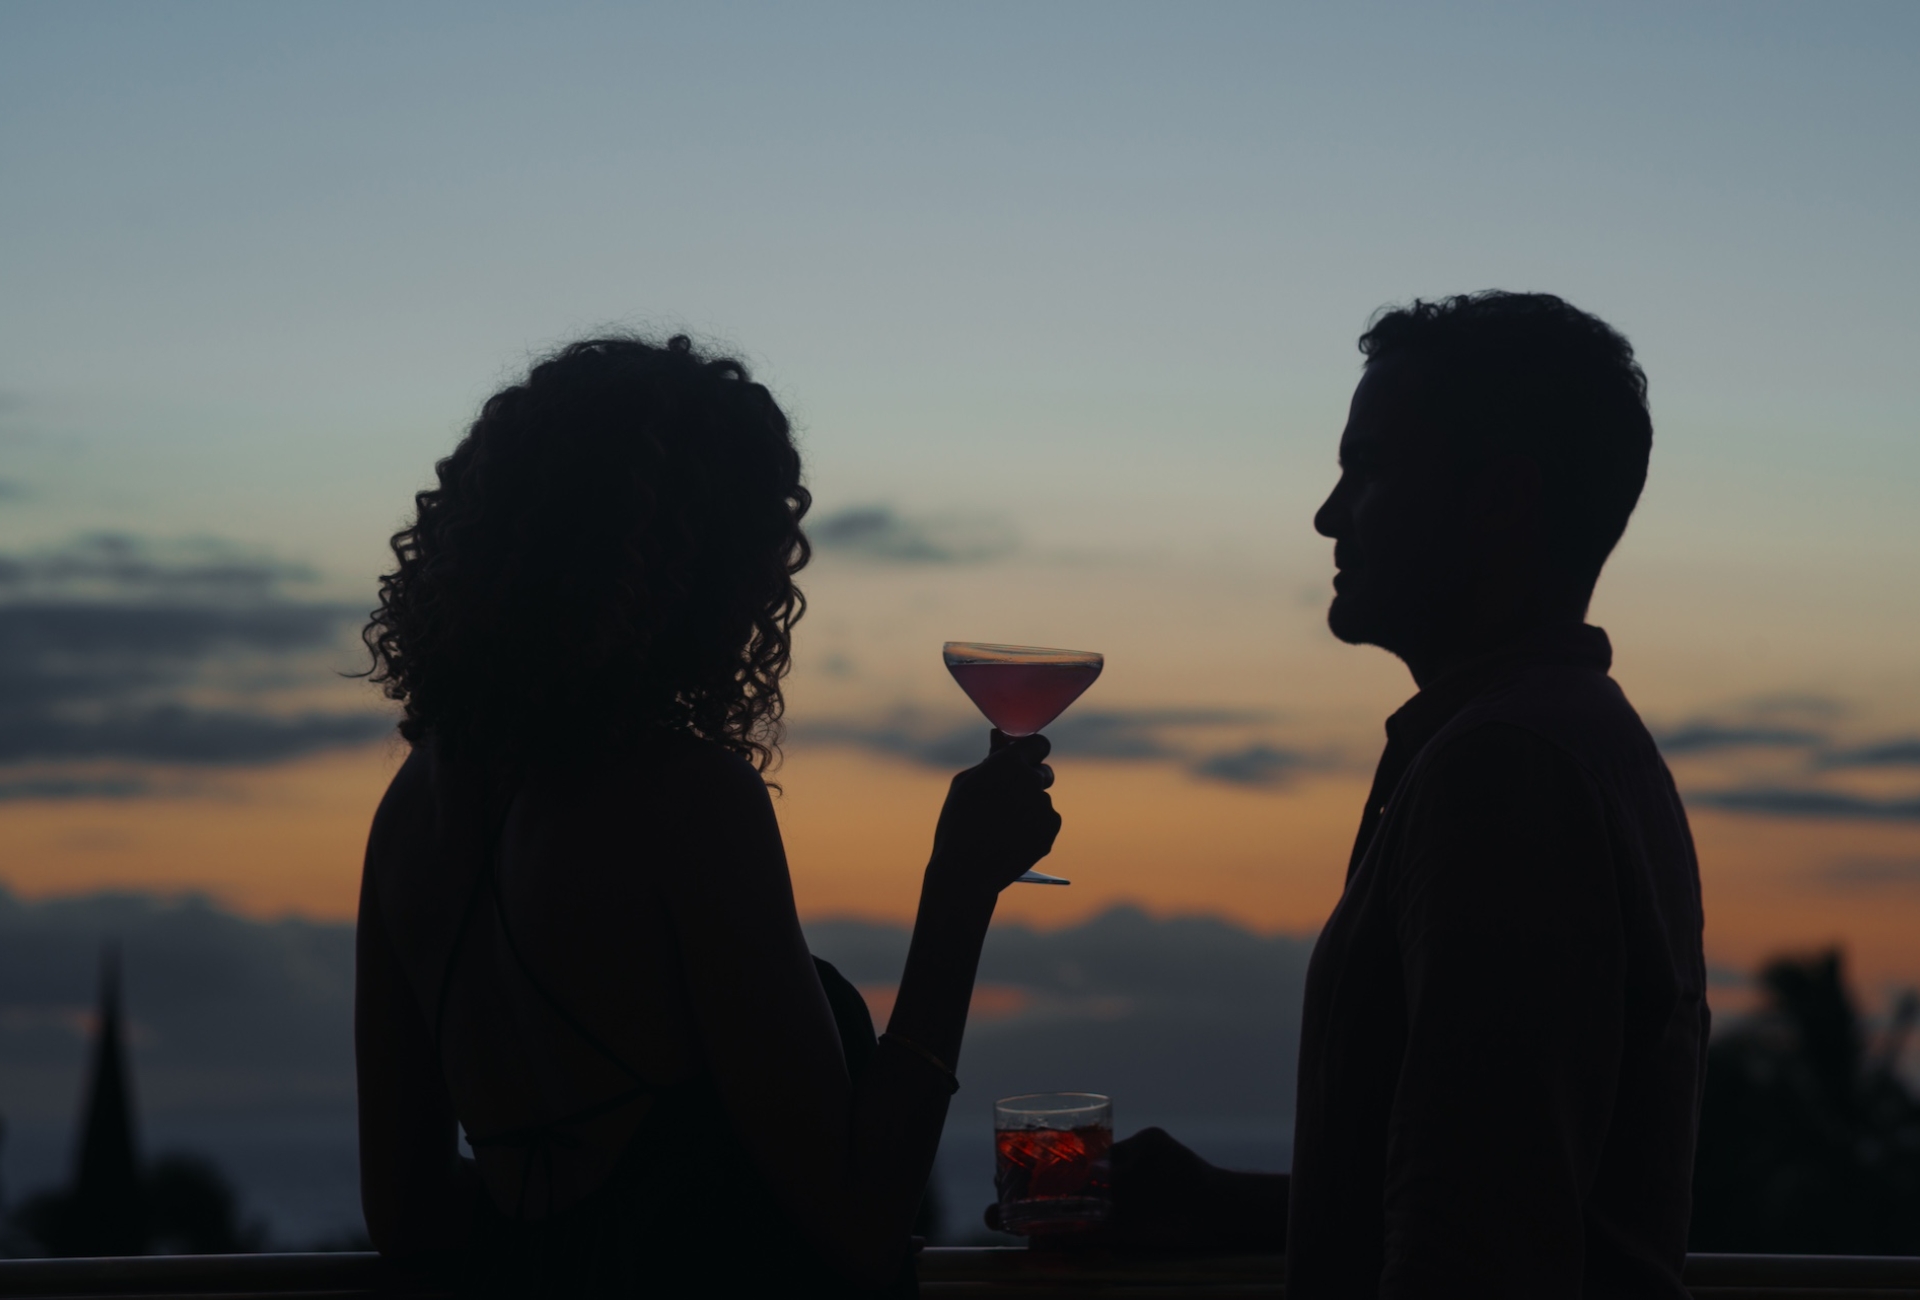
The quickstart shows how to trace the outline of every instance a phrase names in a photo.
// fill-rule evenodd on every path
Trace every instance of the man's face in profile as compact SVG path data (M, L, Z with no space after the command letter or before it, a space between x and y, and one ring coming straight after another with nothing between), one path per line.
M1349 644L1372 644L1403 655L1427 643L1448 612L1455 613L1466 581L1457 475L1442 453L1442 439L1424 412L1425 375L1420 361L1402 355L1369 363L1356 389L1340 445L1341 478L1313 520L1318 532L1335 541L1335 595L1327 617L1334 636Z

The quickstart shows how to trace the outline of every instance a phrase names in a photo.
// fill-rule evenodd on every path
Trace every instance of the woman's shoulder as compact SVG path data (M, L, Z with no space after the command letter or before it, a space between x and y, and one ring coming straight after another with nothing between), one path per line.
M706 837L727 826L744 828L773 818L768 791L759 773L744 757L713 741L686 733L660 733L647 738L624 754L587 761L524 766L513 781L516 825L549 834L656 838L684 830ZM394 776L374 818L373 837L377 844L414 840L437 824L452 827L485 824L489 805L500 798L498 768L475 757L418 744Z
M748 760L739 753L713 740L687 732L676 731L657 734L650 738L643 750L643 761L652 763L687 780L730 785L737 788L764 791L765 786L760 774Z
M549 769L531 782L551 801L571 805L580 812L596 811L619 819L638 814L657 827L688 821L703 823L716 815L736 817L770 805L765 784L757 770L741 756L712 741L683 732L652 736L628 753L583 767Z
M623 857L637 852L644 860L676 862L683 867L725 865L725 871L683 870L670 873L674 878L725 879L737 886L761 874L756 867L783 868L778 827L766 786L752 764L721 746L694 736L656 737L616 761L602 761L585 774L543 776L544 795L531 790L529 828L583 851L583 859L599 857L598 850Z
M638 783L670 798L749 798L756 801L765 797L766 787L758 771L743 756L714 741L684 731L652 735L630 753L601 767L607 781L630 789Z
M395 771L374 813L370 834L371 846L377 848L396 836L410 832L423 818L432 819L433 783L430 758L416 746Z

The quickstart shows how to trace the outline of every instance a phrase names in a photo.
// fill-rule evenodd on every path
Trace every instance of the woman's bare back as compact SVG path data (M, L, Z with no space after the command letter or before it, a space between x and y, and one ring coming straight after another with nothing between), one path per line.
M672 920L655 878L673 867L668 846L648 840L662 764L673 761L670 749L650 754L631 767L571 780L544 778L511 789L421 750L397 773L375 822L368 855L369 887L377 890L388 942L438 1049L454 1112L474 1144L481 1176L496 1207L534 1219L564 1209L603 1184L658 1094L701 1073ZM608 1104L622 1103L552 1133L556 1141L528 1141L527 1130Z

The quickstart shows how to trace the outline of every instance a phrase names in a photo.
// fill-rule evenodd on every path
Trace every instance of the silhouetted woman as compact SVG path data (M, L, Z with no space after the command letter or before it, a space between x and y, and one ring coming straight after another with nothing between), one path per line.
M441 1254L460 1262L468 1291L507 1295L841 1294L912 1289L908 1234L942 1129L978 956L998 892L1047 853L1057 832L1043 739L1013 743L955 778L933 837L913 940L888 1032L876 1042L860 995L806 949L763 772L775 753L792 626L804 605L792 578L809 556L799 524L810 502L784 414L737 360L704 357L678 336L662 347L623 337L574 343L490 399L392 544L397 560L366 633L376 679L405 708L400 730L413 747L373 820L361 895L356 1016L363 1204L374 1244L385 1254ZM460 1158L455 1125L464 1129L475 1158Z

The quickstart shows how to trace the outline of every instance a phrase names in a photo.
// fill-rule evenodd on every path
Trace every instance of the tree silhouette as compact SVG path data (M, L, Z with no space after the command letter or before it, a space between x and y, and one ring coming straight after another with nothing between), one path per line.
M143 1173L137 1185L140 1237L110 1243L114 1254L223 1254L256 1251L264 1245L265 1232L259 1225L240 1221L236 1191L215 1165L201 1156L182 1153L159 1156ZM14 1216L16 1224L46 1253L60 1258L104 1254L86 1197L74 1188L39 1193L23 1202Z
M1714 1041L1709 1056L1694 1182L1694 1211L1690 1245L1693 1250L1772 1253L1920 1254L1920 1101L1902 1080L1896 1066L1920 1006L1912 992L1901 999L1887 1032L1871 1042L1845 981L1842 954L1836 949L1802 959L1778 958L1761 971L1764 1010Z

